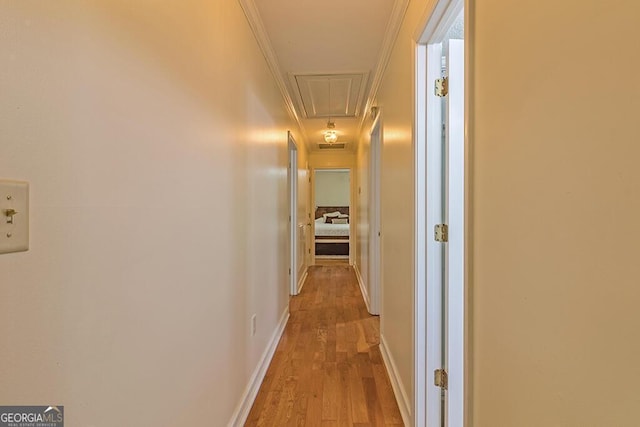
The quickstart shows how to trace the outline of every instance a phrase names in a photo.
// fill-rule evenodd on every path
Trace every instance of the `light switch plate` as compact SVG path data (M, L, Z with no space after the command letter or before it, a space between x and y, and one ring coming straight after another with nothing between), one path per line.
M6 253L26 251L29 249L29 184L22 181L0 180L0 254Z

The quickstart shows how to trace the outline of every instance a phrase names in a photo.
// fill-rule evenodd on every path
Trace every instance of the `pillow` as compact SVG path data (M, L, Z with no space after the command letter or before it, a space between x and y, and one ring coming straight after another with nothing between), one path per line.
M324 217L319 217L321 218L318 218L314 221L317 223L324 223L326 221Z
M349 215L347 214L341 214L337 217L340 218L349 218Z
M332 221L333 224L348 224L348 219L346 218L333 218Z
M327 213L323 214L323 218L324 218L326 223L331 223L331 218L335 218L340 217L338 216L342 214L338 211L334 211L336 212Z

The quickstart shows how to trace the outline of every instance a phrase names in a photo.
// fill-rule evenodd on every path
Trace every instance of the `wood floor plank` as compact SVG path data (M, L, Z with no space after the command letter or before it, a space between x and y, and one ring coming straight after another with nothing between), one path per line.
M338 416L339 404L338 400L339 394L339 378L336 363L326 362L324 369L325 372L323 386L323 397L322 420L337 420Z
M311 389L307 403L307 409L305 426L313 427L316 426L321 426L322 416L322 409L323 401L322 403L323 387L323 375L319 372L315 372L312 376L310 383Z
M356 364L352 362L349 366L349 381L350 397L352 405L352 415L355 423L364 423L369 422L367 403L361 378Z
M374 364L372 368L376 385L376 389L382 408L386 425L387 424L402 424L402 419L387 372L383 364Z
M289 320L246 422L245 426L345 427L384 426L402 426L402 420L379 349L379 318L368 314L353 269L346 263L310 267L308 278L300 295L291 298Z

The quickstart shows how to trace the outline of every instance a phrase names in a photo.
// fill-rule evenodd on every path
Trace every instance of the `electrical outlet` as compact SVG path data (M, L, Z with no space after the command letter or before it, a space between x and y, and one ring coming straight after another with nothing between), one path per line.
M256 319L257 315L255 313L251 318L251 336L255 336L256 332Z

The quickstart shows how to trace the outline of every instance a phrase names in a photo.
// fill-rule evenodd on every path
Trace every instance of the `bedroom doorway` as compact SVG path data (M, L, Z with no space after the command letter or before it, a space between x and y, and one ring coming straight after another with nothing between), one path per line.
M328 260L349 263L351 252L351 223L350 219L351 193L351 184L350 169L314 169L314 220L313 224L314 246L314 256L317 264L319 260Z

